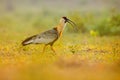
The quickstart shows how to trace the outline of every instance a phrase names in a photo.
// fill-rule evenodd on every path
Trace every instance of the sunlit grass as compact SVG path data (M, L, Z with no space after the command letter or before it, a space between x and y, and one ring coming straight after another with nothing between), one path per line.
M119 74L120 72L118 66L119 66L120 56L120 44L119 37L94 37L87 35L73 34L68 33L70 34L65 33L63 37L59 40L56 42L54 46L57 52L57 55L53 55L55 54L50 50L49 45L48 47L45 52L46 53L42 53L42 49L44 45L31 45L23 47L21 45L22 37L21 40L12 40L14 41L8 40L1 40L0 47L0 64L1 68L0 73L4 76L0 76L1 79L18 80L27 80L25 79L31 80L35 79L36 80L42 79L46 80L57 80L67 80L65 79L72 80L77 80L81 79L92 80L99 80L104 79L111 80L115 79L119 80Z
M35 34L37 34L51 28L55 26L59 20L59 18L51 18L52 16L45 18L44 17L46 16L41 13L33 14L19 14L15 13L17 14L8 14L0 19L0 72L0 80L81 80L118 80L120 79L119 75L120 75L120 36L99 36L98 32L93 30L92 27L96 27L94 26L89 26L90 23L95 24L94 21L95 18L93 16L93 21L88 20L83 20L81 23L77 22L78 25L84 25L81 32L84 32L84 28L86 33L75 32L74 30L72 31L73 28L68 25L67 26L64 32L62 37L54 44L54 47L57 53L56 55L52 52L49 46L47 48L44 54L42 51L44 45L43 44L33 45L29 45L24 47L20 44L24 39ZM70 15L70 19L76 20L76 17L81 17L78 15ZM81 29L81 26L78 27ZM85 27L87 26L88 30ZM86 19L88 18L83 17ZM87 22L89 23L84 23Z

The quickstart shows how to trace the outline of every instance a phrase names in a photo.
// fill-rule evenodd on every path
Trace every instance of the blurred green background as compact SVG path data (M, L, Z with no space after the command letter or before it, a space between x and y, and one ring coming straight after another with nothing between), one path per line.
M15 33L15 32L23 34L24 32L30 33L38 31L39 32L44 29L46 29L45 30L55 26L58 22L59 20L62 16L66 16L72 20L78 25L77 32L87 33L93 36L115 35L120 35L120 1L118 0L0 0L0 32L11 32ZM72 27L67 27L66 30L66 32L75 32ZM66 25L69 26L71 25Z

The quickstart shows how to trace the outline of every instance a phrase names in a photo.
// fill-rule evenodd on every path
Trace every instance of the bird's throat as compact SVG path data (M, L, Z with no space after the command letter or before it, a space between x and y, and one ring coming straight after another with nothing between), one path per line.
M66 23L62 23L64 24L60 24L57 26L57 30L59 34L59 36L61 36L66 25Z

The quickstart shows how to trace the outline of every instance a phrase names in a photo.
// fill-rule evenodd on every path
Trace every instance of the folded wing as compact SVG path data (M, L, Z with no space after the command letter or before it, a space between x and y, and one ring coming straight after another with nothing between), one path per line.
M51 30L46 31L40 34L32 36L24 40L22 43L23 46L30 44L38 44L39 42L39 44L43 43L44 44L48 44L53 42L58 39L58 34L56 30L55 29L51 29Z

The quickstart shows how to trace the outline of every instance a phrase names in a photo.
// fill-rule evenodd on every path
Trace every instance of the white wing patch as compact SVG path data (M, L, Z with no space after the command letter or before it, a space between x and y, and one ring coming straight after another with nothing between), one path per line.
M35 40L30 40L26 42L23 44L28 44L33 42Z
M31 42L36 43L42 43L47 44L53 41L54 41L55 38L44 38L40 37L42 38L36 39L33 41Z

